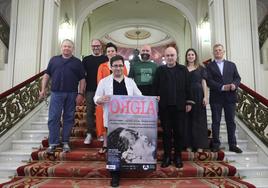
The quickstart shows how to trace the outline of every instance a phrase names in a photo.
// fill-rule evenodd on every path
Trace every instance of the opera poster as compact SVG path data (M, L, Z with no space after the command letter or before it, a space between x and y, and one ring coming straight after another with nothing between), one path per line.
M142 171L156 170L157 142L157 112L158 110L156 97L134 96L124 96L116 95L111 97L111 101L105 106L106 115L108 116L108 150L107 169L114 171L120 170L125 171L135 170Z

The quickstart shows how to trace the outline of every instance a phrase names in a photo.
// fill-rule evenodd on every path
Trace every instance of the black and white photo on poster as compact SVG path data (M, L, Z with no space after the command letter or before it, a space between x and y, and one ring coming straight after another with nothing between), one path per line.
M157 137L157 104L156 97L132 96L111 96L111 100L105 108L108 108L108 159L107 168L111 170L116 170L119 168L122 170L155 170L156 166Z

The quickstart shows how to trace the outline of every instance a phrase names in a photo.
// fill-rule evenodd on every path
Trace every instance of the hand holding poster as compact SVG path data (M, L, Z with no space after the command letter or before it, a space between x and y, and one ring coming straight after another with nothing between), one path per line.
M106 115L108 115L108 159L107 168L111 170L155 170L156 168L157 135L157 102L156 97L132 96L122 96L117 95L111 96L111 100L105 107L108 112Z

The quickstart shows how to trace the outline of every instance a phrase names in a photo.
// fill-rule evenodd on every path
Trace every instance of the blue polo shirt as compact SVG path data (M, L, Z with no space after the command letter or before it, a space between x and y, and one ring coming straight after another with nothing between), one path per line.
M51 91L58 92L77 92L78 90L78 86L79 82L81 79L85 78L85 73L84 68L81 61L77 58L73 56L67 59L63 58L62 55L58 55L60 56L55 56L51 58L47 68L45 72L50 76L51 82Z

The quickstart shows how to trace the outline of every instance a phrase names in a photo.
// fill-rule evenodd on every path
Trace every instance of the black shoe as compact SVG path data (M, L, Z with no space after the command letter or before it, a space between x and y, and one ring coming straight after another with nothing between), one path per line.
M182 160L181 159L181 155L174 155L174 164L176 168L182 168L183 166Z
M111 172L112 179L111 180L111 187L118 187L119 185L120 176L119 175L117 172Z
M230 148L229 146L229 151L237 153L242 153L243 152L239 147L235 146L231 146Z
M164 168L168 167L171 163L171 161L170 157L164 157L162 163L161 162L161 167Z

